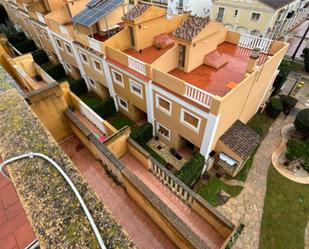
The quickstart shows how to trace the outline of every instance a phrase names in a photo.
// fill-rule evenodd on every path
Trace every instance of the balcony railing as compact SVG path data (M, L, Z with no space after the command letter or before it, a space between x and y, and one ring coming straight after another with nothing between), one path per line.
M187 83L185 83L185 96L190 99L199 104L208 108L210 108L212 100L212 95L203 90L196 87Z
M146 72L146 64L143 62L130 56L128 56L128 64L129 68L130 68L144 75L148 74Z
M101 42L93 38L89 37L87 38L88 40L89 47L96 51L100 53L102 53L101 44Z
M261 49L261 51L267 53L273 41L269 39L265 38L262 38L254 36L247 34L241 34L238 46L251 49L257 48L257 47Z

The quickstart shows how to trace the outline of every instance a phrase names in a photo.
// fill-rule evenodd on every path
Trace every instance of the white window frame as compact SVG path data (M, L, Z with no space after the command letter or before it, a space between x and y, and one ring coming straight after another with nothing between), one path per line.
M156 108L161 111L170 116L171 116L172 110L172 102L164 97L156 93ZM167 110L161 106L160 106L159 102L159 98L160 98L169 103L170 105L170 106L169 110Z
M66 52L72 56L73 56L73 52L72 48L70 44L66 42L64 42L64 44ZM71 52L68 50L68 46L70 48Z
M69 72L72 72L72 68L71 67L68 63L64 62L64 64L66 68Z
M124 87L124 84L122 72L121 74L120 72L113 69L111 69L112 73L113 81L117 84L123 87ZM121 80L121 82L116 79L115 74L116 72L117 74L121 75L122 82Z
M56 43L58 48L62 50L64 49L63 46L63 44L62 44L60 39L56 38L55 39ZM60 45L59 46L59 44L60 44Z
M96 81L88 77L89 82L90 86L96 89L97 88L96 83ZM91 83L92 82L94 83Z
M143 88L141 83L139 83L136 81L132 79L129 79L130 89L131 93L132 93L137 96L141 98L142 100L143 98ZM134 91L133 87L140 88L140 93L139 93L135 91Z
M255 23L259 23L261 19L262 14L260 13L262 12L256 11L252 11L250 15L250 20L248 21ZM254 14L259 14L260 15L258 20L252 20L252 15Z
M85 64L89 65L89 58L87 54L81 51L79 51L80 57L81 57L81 61ZM85 61L83 55L87 58L87 61Z
M128 113L128 101L124 99L121 97L117 96L118 105L123 109L127 111ZM127 106L126 107L121 104L121 101L125 102Z
M197 133L199 132L201 123L201 118L189 111L185 109L181 108L180 122L184 125L191 129ZM198 119L198 123L197 127L196 127L189 123L184 120L184 114L185 112L190 115L197 119Z
M102 67L102 63L98 60L94 58L92 58L92 62L93 64L94 70L100 73L102 73L102 69L103 71ZM99 63L101 69L100 70L98 69L97 68L95 64L95 62Z
M171 135L171 133L170 129L167 128L163 125L157 121L156 124L156 130L158 134L159 134L165 138L170 141ZM168 136L166 136L159 131L159 128L160 126L168 131Z

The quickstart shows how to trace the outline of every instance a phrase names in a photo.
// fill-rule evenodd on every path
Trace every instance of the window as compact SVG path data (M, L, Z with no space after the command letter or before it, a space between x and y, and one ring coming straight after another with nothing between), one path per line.
M196 132L198 132L200 127L201 119L194 115L195 114L190 113L187 111L183 109L181 111L181 123L182 123Z
M88 64L88 56L85 54L81 52L80 51L81 58L84 63Z
M95 88L96 88L96 83L93 79L89 78L88 77L90 85Z
M68 53L72 55L73 55L73 53L70 45L66 43L65 42L65 46L67 53Z
M172 104L171 101L168 100L161 96L157 94L156 97L156 108L164 112L169 115L171 115Z
M143 98L143 94L142 85L131 79L129 79L130 85L130 91L141 98Z
M93 58L94 67L96 71L102 72L102 69L101 64L98 60L94 59Z
M128 102L120 97L118 95L117 99L118 97L118 102L119 106L126 110L127 112L128 110Z
M258 22L260 18L261 14L259 13L253 12L251 15L251 19L249 19L253 22Z
M157 132L164 137L169 140L170 140L170 130L165 127L159 123L157 121Z
M57 45L60 49L63 49L61 41L59 39L55 38Z
M236 8L234 11L234 17L237 17L239 12L238 8L237 10Z
M116 72L116 71L112 69L113 80L116 81L114 82L122 86L123 88L124 86L123 79L122 75L118 72Z

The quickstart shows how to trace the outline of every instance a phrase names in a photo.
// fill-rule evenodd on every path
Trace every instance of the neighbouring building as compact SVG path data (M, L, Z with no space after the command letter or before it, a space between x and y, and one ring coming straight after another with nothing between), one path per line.
M260 0L246 1L238 0L234 1L222 0L213 0L212 11L211 15L213 20L221 22L232 31L273 39L277 39L282 37L292 29L304 21L309 15L308 1L298 0L285 0L281 1L267 0Z

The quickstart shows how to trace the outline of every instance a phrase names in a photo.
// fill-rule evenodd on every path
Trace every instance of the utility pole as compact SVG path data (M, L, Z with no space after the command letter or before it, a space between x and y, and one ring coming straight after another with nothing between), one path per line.
M309 24L301 39L291 58L293 63L294 60L296 55L302 44L308 33L309 29Z

